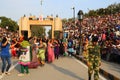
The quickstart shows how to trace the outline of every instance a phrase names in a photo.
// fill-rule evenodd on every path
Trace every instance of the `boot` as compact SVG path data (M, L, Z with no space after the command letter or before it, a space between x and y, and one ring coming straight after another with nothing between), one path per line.
M89 75L89 80L91 80L91 77Z

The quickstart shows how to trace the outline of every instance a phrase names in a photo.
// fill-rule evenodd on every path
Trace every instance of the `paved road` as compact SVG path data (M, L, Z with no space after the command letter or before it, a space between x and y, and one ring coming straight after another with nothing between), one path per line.
M63 57L59 58L59 60L55 60L54 62L49 64L47 62L44 67L39 67L36 69L30 69L30 75L27 75L20 77L16 75L18 74L20 70L20 66L16 64L16 62L14 59L13 63L16 67L14 68L13 66L11 70L11 75L7 76L8 75L0 76L1 79L0 80L88 80L87 67L81 62L72 57ZM99 77L102 78L99 80L107 80L103 78L103 77Z

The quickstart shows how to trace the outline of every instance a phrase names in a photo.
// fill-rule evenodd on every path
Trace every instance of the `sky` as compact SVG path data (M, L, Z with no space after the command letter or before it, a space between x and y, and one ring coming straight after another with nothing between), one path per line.
M66 18L72 18L73 16L73 11L72 7L75 7L75 17L77 17L77 14L79 10L83 10L84 13L88 12L90 10L95 10L101 8L105 8L111 4L118 3L120 3L120 0L42 0L42 6L41 4L41 0L0 0L0 16L4 16L13 19L11 20L19 21L20 17L24 16L25 13L26 16L35 15L37 17L38 17L42 14L45 19L48 16L53 15L54 18L57 14L61 19Z

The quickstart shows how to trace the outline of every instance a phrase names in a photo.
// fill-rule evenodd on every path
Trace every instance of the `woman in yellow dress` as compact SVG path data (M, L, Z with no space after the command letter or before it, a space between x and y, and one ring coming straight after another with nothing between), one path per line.
M37 56L40 62L40 63L42 67L45 63L45 51L47 46L46 43L45 44L41 38L39 42L41 44L37 47L39 48Z

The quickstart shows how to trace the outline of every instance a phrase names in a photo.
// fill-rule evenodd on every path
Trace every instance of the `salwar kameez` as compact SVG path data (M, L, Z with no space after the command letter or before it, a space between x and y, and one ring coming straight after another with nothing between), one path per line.
M28 66L30 64L30 46L27 46L27 48L23 48L23 49L21 49L22 54L20 55L20 57L19 57L19 62L18 62L20 64L20 67L21 67L21 71L20 71L23 75L24 73L28 74L29 73ZM24 71L24 70L26 70ZM25 72L26 71L26 72Z

